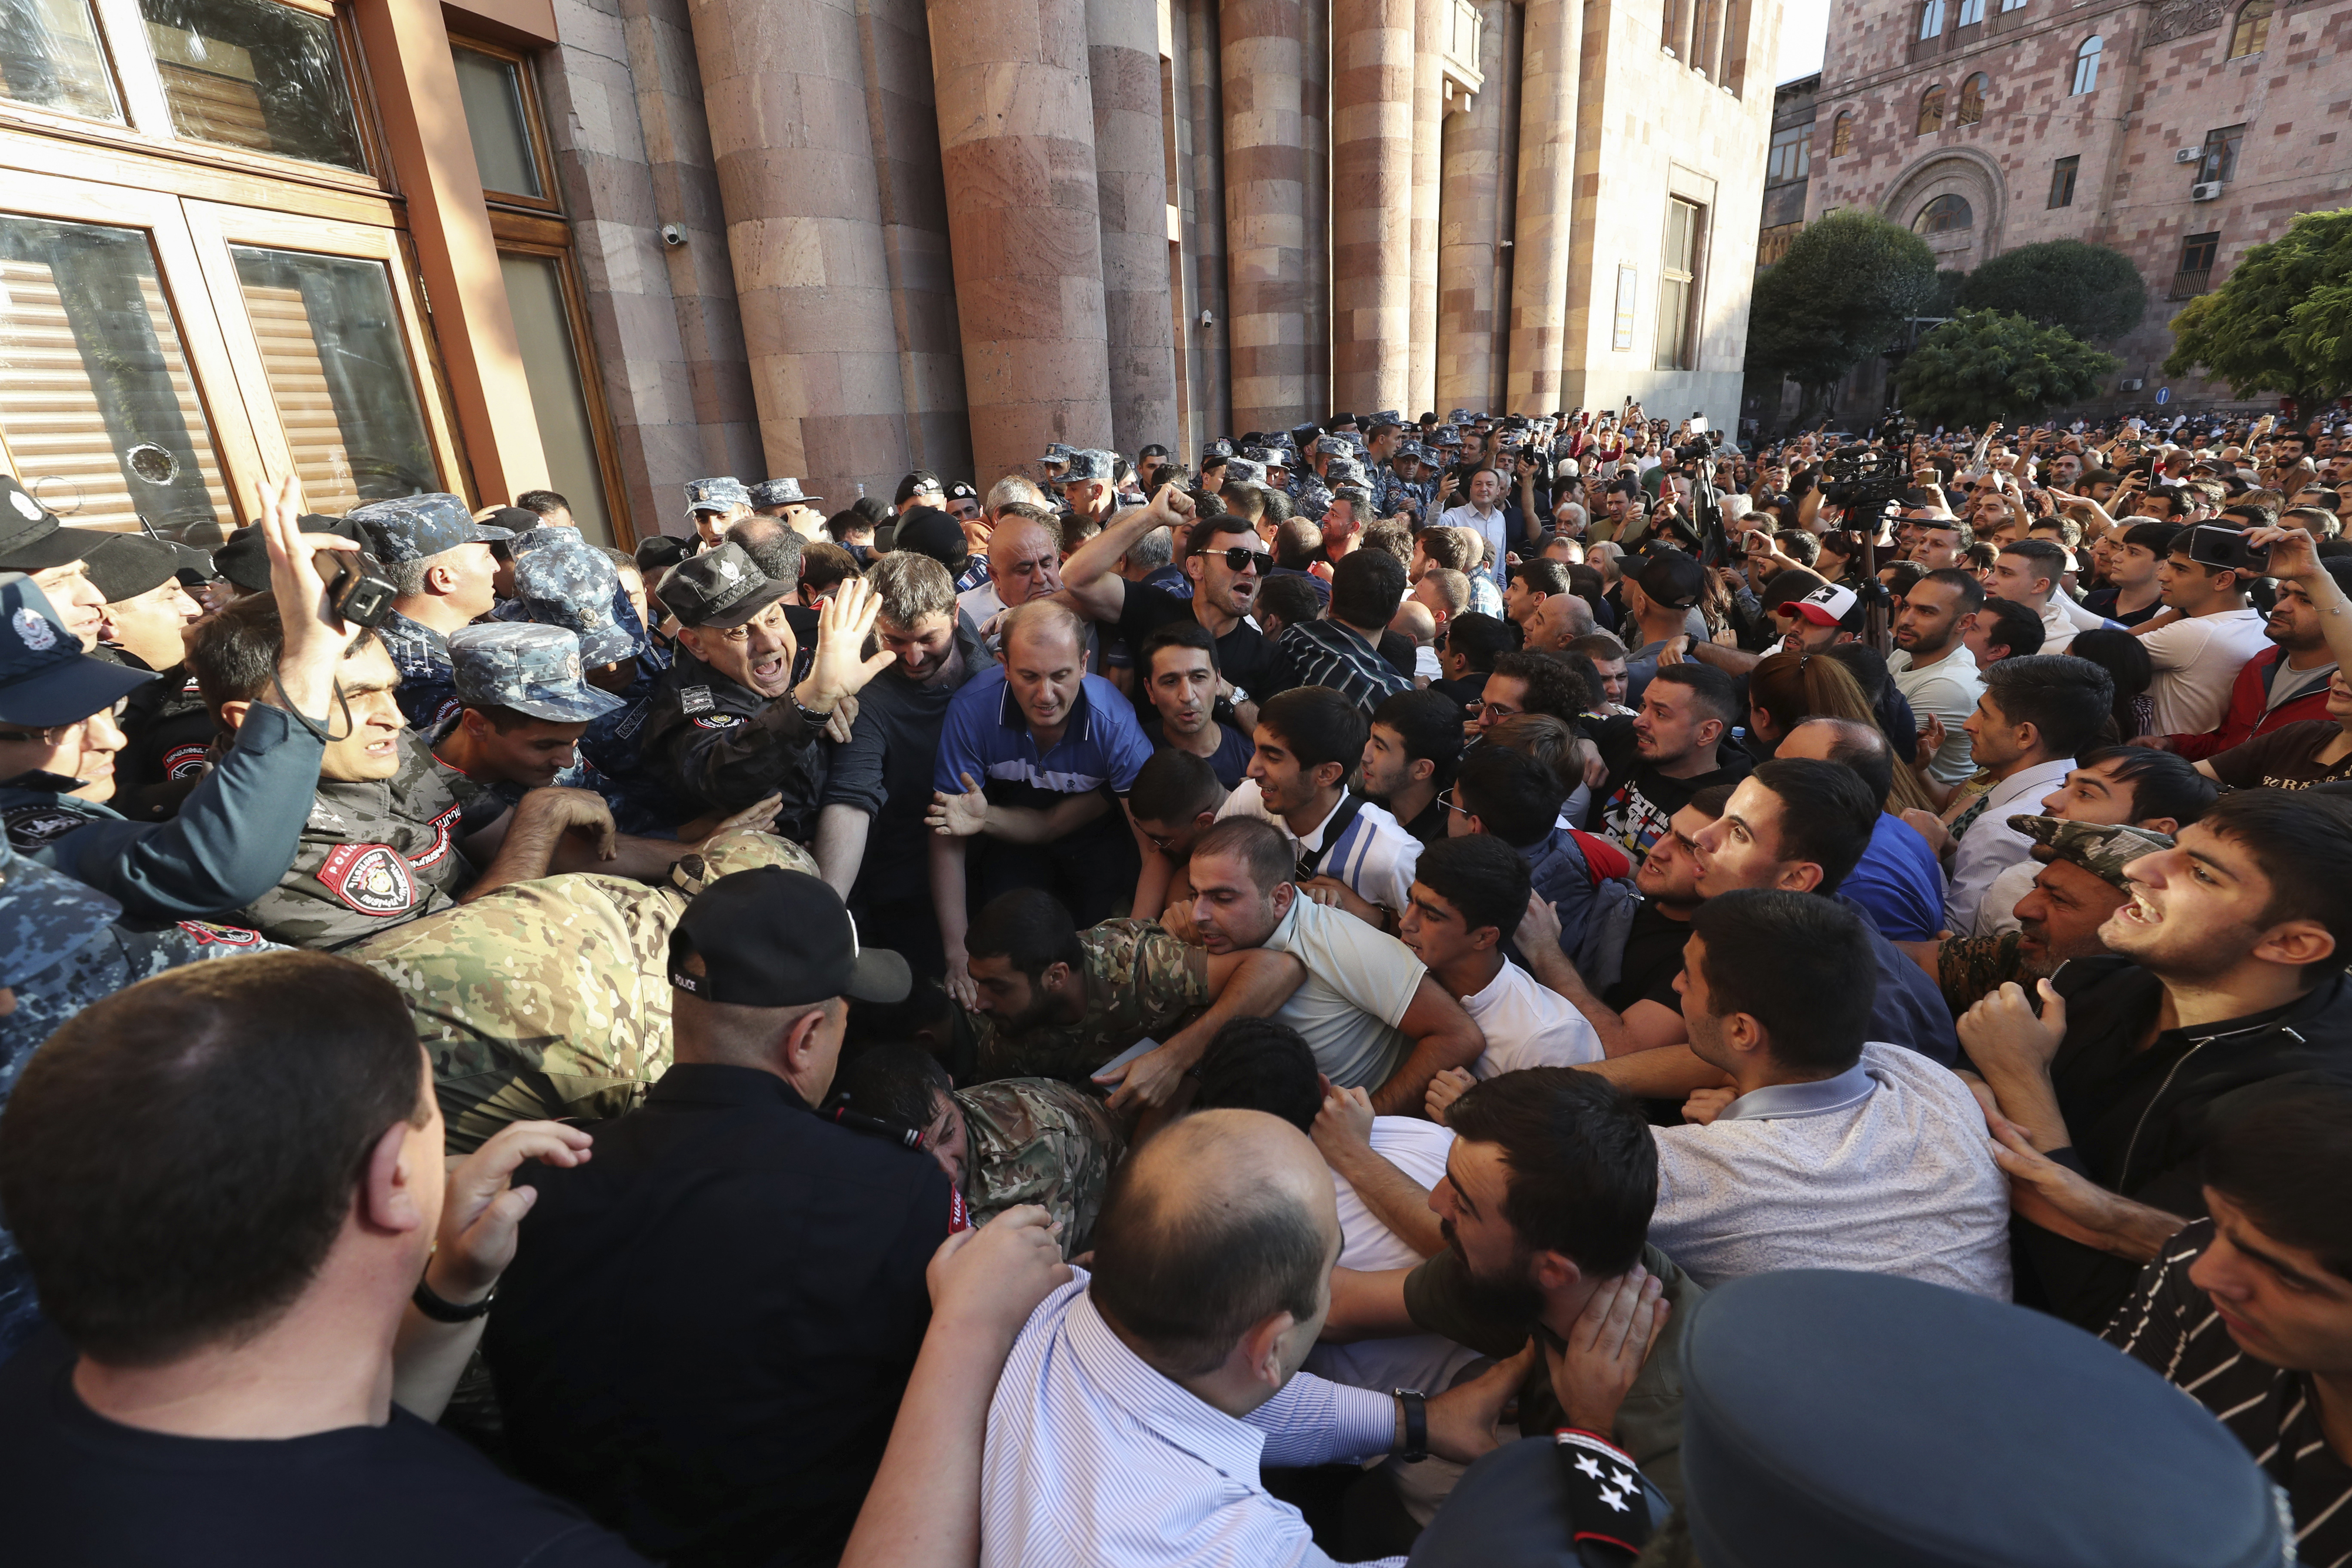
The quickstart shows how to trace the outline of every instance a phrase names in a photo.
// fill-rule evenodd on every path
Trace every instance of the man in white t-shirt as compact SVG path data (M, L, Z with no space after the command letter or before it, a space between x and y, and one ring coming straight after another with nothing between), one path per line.
M1966 781L1976 771L1964 726L1983 691L1983 677L1964 639L1984 602L1984 589L1972 573L1959 570L1937 570L1919 579L1897 605L1893 638L1896 651L1888 658L1889 674L1922 726L1930 716L1943 723L1946 739L1927 770L1937 782L1953 786Z
M1411 1114L1420 1111L1432 1079L1447 1068L1470 1066L1485 1051L1485 1039L1460 1004L1441 987L1401 941L1354 917L1301 895L1290 847L1275 827L1250 817L1230 817L1214 824L1196 840L1189 866L1194 929L1212 956L1261 946L1291 954L1303 963L1307 976L1275 1016L1304 1036L1322 1072L1339 1086L1369 1089L1375 1109L1385 1114Z
M2157 571L2163 611L2131 630L2141 639L2157 674L2149 689L2154 706L2153 734L2164 735L2200 734L2219 727L2231 687L2244 664L2268 647L2263 616L2246 603L2246 586L2252 574L2198 562L2189 554L2196 528L2185 528L2177 536L2172 551ZM2236 523L2245 519L2225 513L2224 522Z
M1300 890L1318 904L1333 905L1391 936L1396 930L1422 845L1385 809L1348 789L1346 780L1360 763L1370 727L1365 710L1332 688L1306 685L1277 694L1261 705L1246 777L1218 810L1218 820L1247 816L1268 823L1290 844Z
M1865 939L1860 916L1834 901L1776 890L1747 889L1712 898L1696 909L1679 986L1693 1052L1733 1079L1732 1088L1697 1091L1685 1109L1686 1125L1654 1130L1659 1157L1658 1199L1648 1233L1652 1242L1709 1289L1741 1276L1799 1267L1891 1273L2007 1301L2011 1290L2009 1192L1977 1101L1955 1073L1905 1048L1866 1041L1876 977L1851 959Z
M1605 1055L1596 1030L1563 996L1541 986L1502 954L1501 942L1526 915L1530 884L1526 859L1498 837L1478 833L1443 840L1426 848L1420 860L1399 935L1443 988L1460 1000L1485 1037L1486 1050L1468 1071L1478 1080L1528 1067L1582 1065Z

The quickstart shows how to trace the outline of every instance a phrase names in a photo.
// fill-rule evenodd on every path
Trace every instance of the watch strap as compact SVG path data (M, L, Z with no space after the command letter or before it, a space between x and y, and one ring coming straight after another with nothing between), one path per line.
M1426 1399L1423 1392L1417 1389L1397 1388L1391 1391L1403 1413L1405 1427L1404 1443L1396 1457L1404 1463L1418 1463L1429 1457Z
M435 1322L449 1324L462 1324L484 1316L489 1310L497 1293L496 1285L480 1300L467 1306L450 1302L432 1291L425 1278L421 1276L412 1296L412 1301L424 1315Z

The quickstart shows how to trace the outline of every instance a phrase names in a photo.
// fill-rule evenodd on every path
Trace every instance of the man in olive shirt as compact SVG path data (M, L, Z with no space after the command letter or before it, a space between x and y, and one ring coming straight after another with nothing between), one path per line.
M1526 1437L1575 1428L1620 1446L1678 1507L1681 1503L1682 1355L1688 1320L1706 1292L1645 1239L1657 1189L1656 1144L1638 1104L1593 1074L1569 1068L1538 1068L1501 1075L1469 1089L1447 1112L1455 1136L1443 1184L1427 1196L1399 1171L1395 1182L1358 1182L1355 1189L1378 1218L1397 1227L1385 1209L1423 1201L1438 1211L1447 1249L1414 1269L1367 1273L1335 1269L1323 1339L1331 1343L1430 1332L1498 1359L1517 1354L1532 1331L1545 1347L1519 1393L1517 1427ZM1621 1303L1631 1307L1623 1337L1593 1331Z

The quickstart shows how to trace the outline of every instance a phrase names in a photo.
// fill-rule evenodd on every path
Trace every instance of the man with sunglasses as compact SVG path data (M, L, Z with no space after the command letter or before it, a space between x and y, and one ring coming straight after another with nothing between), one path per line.
M290 480L266 501L261 526L272 556L272 585L289 632L268 692L255 702L236 739L169 822L132 823L103 803L113 792L113 757L126 743L116 716L131 692L155 677L86 656L69 625L30 579L8 574L0 591L0 818L16 850L117 900L131 923L165 923L235 911L274 887L292 861L319 774L339 667L359 629L343 625L327 612L322 577L298 528L299 500Z
M1129 650L1139 653L1154 631L1169 622L1191 619L1214 638L1223 693L1244 706L1237 711L1245 729L1254 713L1247 702L1264 695L1272 663L1272 646L1247 618L1274 558L1245 518L1229 515L1195 518L1192 497L1173 486L1164 486L1149 506L1124 511L1064 561L1061 599L1087 618L1106 624ZM1165 526L1180 542L1178 565L1194 586L1190 599L1119 576L1118 563L1146 533ZM1148 698L1137 692L1138 706L1148 706Z

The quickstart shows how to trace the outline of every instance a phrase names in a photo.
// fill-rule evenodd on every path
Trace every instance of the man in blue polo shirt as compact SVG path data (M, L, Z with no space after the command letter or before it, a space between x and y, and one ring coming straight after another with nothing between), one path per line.
M1036 599L1010 612L1003 624L1003 664L968 681L950 703L939 743L930 814L930 881L948 959L948 988L967 1006L977 997L966 970L964 941L971 907L1016 887L1041 887L1059 898L1082 927L1108 916L1117 900L1134 886L1139 865L1136 839L1120 801L1151 752L1127 698L1108 680L1084 673L1085 623L1060 603Z

